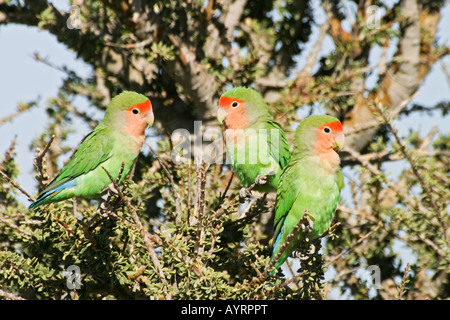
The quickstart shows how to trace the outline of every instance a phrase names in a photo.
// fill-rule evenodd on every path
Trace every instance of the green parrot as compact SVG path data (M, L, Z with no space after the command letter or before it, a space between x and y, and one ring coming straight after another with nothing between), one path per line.
M111 181L104 169L108 171L114 180L118 178L123 162L124 167L121 180L128 175L139 153L145 138L145 127L153 125L154 117L151 102L146 96L130 91L124 91L112 99L107 108L102 122L98 124L94 130L83 139L78 149L63 168L58 176L44 189L40 192L37 200L30 205L30 210L40 205L59 201L74 197L89 198L99 198L106 190Z
M226 92L220 97L217 118L224 126L225 132L224 136L227 153L234 171L246 189L255 182L261 183L256 189L261 192L275 192L278 185L281 172L290 158L289 146L283 130L279 124L275 122L269 113L267 104L259 93L253 89L244 87L236 87ZM259 177L267 175L267 180L255 181Z
M278 253L282 245L286 242L286 238L293 230L305 213L306 208L313 219L313 226L311 239L315 239L328 230L334 213L340 198L340 192L343 186L343 176L340 170L340 159L337 151L342 150L345 140L342 123L334 117L326 115L313 115L302 120L295 133L293 152L289 162L282 172L277 192L275 210L272 261ZM300 231L295 238L291 240L275 263L276 268L280 267L298 246L304 237Z

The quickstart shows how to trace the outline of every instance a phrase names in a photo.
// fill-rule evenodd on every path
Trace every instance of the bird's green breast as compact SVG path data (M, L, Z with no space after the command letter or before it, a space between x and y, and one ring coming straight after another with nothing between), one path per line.
M297 213L294 215L288 215L287 219L293 219L287 223L294 225L297 224L307 208L314 220L314 225L312 237L314 238L319 236L329 228L332 218L340 197L340 187L337 182L338 171L334 174L326 174L317 162L306 160L296 165L296 175L298 176L300 189L296 198L290 211Z
M267 184L260 189L260 191L272 191L276 190L281 172L280 164L270 155L270 146L268 143L267 131L261 130L258 128L250 128L246 129L240 129L232 131L228 131L226 135L226 142L227 154L230 159L233 168L245 187L248 187L255 182L258 175L264 175L269 174Z

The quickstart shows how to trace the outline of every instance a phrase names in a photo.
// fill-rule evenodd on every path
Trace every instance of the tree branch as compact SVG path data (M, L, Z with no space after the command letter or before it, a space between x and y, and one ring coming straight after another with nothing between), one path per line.
M399 40L396 54L393 61L387 69L379 85L380 90L372 93L366 98L362 98L358 100L351 111L346 114L344 121L344 126L348 128L347 130L351 131L362 123L372 123L376 117L376 109L374 109L371 102L382 103L383 106L396 109L401 106L406 107L402 102L410 99L414 95L433 64L433 59L430 60L430 53L432 48L433 42L425 39L433 39L436 33L440 16L440 12L430 12L425 8L419 9L419 3L415 0L403 0L400 4L401 11L404 16L402 27L402 36ZM376 125L370 128L346 135L346 144L357 151L361 150L371 141L372 137L379 129L381 125ZM428 24L426 25L419 23L427 17Z

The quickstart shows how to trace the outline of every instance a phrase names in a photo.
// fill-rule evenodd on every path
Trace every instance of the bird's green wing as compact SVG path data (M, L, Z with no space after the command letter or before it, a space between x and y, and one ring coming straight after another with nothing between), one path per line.
M274 160L277 161L282 169L286 166L291 156L289 149L289 145L283 129L277 122L273 121L267 121L269 151ZM278 134L273 135L269 132L274 129L277 130Z
M82 141L77 151L72 156L60 173L45 189L40 192L41 195L49 191L57 188L65 183L74 179L79 176L87 173L93 170L112 156L112 151L114 142L111 136L111 129L104 127L98 128L98 127L85 137Z
M340 169L337 174L337 185L339 190L343 190L342 189L344 186L344 180L343 175Z

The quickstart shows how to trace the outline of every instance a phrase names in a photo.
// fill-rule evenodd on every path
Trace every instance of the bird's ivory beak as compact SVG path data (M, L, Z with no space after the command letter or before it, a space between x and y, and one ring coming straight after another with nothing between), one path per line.
M224 109L220 107L219 107L217 111L217 117L218 121L222 124L227 115L227 111Z
M151 127L153 125L154 121L154 117L153 110L150 110L147 115L146 117L146 121L148 125L149 126Z
M345 138L344 132L340 132L335 136L333 148L334 149L337 151L341 151L344 148Z

